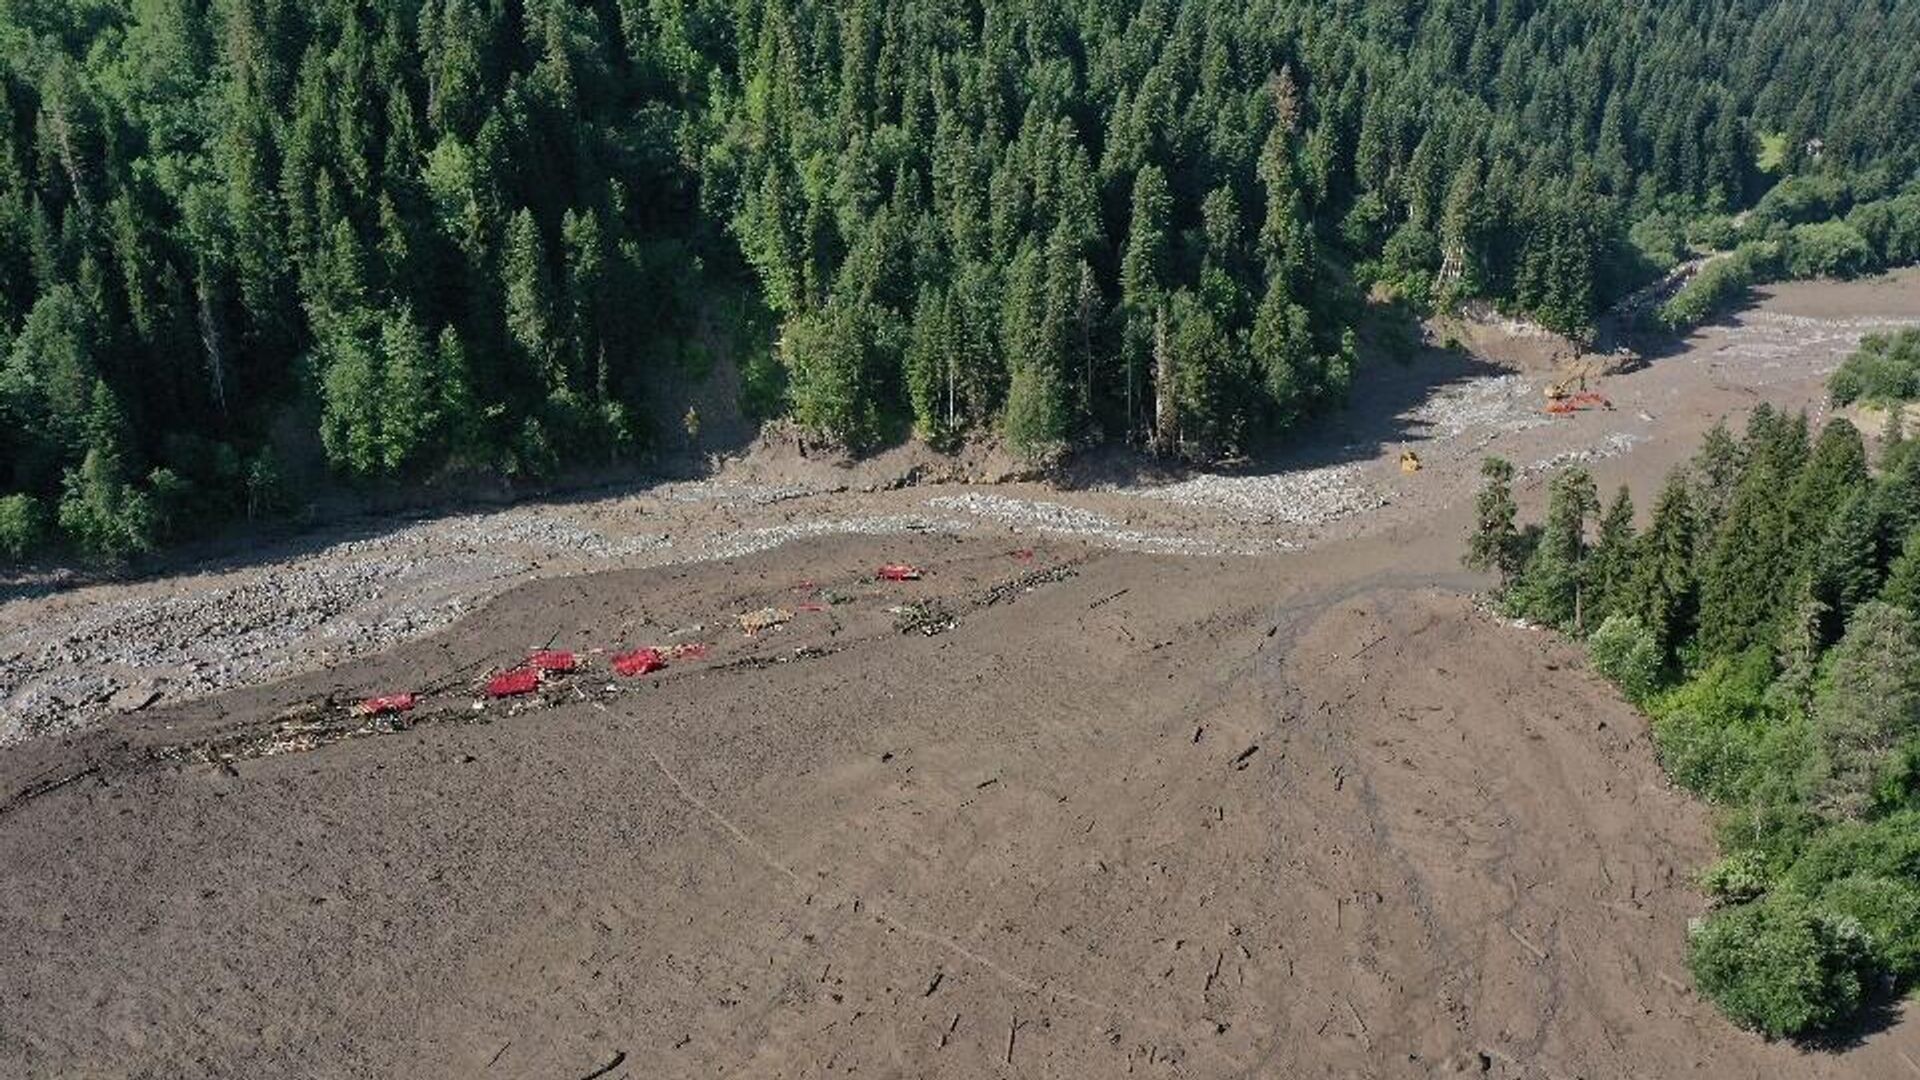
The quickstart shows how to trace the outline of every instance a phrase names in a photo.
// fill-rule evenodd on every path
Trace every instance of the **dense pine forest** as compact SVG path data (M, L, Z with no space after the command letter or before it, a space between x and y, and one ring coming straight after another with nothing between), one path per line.
M1804 416L1787 417L1762 405L1739 438L1722 426L1711 430L1691 465L1670 476L1642 530L1626 488L1603 505L1590 473L1574 467L1554 479L1543 525L1516 529L1510 464L1489 460L1468 562L1501 574L1505 610L1587 638L1592 664L1650 712L1657 751L1672 779L1719 807L1722 858L1699 876L1716 909L1692 930L1690 954L1697 987L1737 1021L1773 1036L1807 1036L1847 1027L1863 1010L1920 981L1920 454L1897 409L1876 463L1855 426L1838 417L1813 436Z
M1738 248L1673 322L1768 273L1848 273L1920 256L1920 6L1873 1L1697 0L1638 6L1582 0L1068 0L847 0L9 0L0 24L0 555L56 541L102 557L129 554L235 516L275 513L319 480L379 486L457 473L537 477L633 458L685 435L656 419L670 386L735 363L751 414L782 415L858 451L913 433L937 445L994 434L1031 458L1105 438L1202 459L1230 453L1340 400L1353 373L1356 326L1369 299L1396 298L1417 309L1478 297L1577 336L1618 296L1701 250Z

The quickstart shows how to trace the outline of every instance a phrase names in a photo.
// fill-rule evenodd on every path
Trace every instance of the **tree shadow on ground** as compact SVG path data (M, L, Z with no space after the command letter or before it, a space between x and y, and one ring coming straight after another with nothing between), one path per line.
M1373 461L1386 452L1417 448L1436 437L1431 424L1413 414L1437 395L1477 380L1511 374L1511 370L1461 350L1415 345L1411 351L1390 355L1375 350L1362 353L1347 402L1322 409L1282 434L1258 439L1243 457L1215 463L1181 462L1129 447L1105 446L1081 455L1068 464L1057 481L1064 490L1171 483L1198 474L1261 476Z
M1794 1040L1795 1045L1804 1050L1838 1055L1861 1048L1873 1036L1889 1030L1903 1019L1908 1003L1904 994L1892 985L1883 985L1877 989L1843 1025L1819 1033Z
M190 573L221 574L308 557L342 544L380 539L415 526L470 514L492 513L520 507L569 506L644 493L667 483L701 479L707 475L695 457L682 455L626 466L587 471L548 485L513 485L498 479L433 488L399 487L373 492L331 492L299 516L252 522L235 522L210 534L119 565L94 567L53 564L29 568L11 579L0 579L0 603L36 599L96 584L137 582Z

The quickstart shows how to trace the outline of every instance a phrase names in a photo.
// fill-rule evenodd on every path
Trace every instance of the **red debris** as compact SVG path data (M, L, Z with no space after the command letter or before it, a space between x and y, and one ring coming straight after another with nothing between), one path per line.
M1596 392L1586 391L1549 401L1545 408L1546 412L1553 415L1568 415L1591 408L1598 407L1610 410L1614 408L1612 402L1604 395Z
M826 605L815 602L803 602L797 605L797 610L803 612L808 612L812 613L823 612L827 610Z
M1017 549L1008 553L1010 557L1019 562L1031 562L1035 556L1035 552L1031 549Z
M374 717L409 711L416 706L416 696L411 693L397 693L395 694L371 697L362 701L355 707L354 712L361 716Z
M612 666L619 675L628 677L643 676L667 667L667 662L658 649L650 648L640 648L629 652L617 655L613 658Z
M487 683L486 692L489 697L502 698L530 693L538 687L540 679L540 672L532 667L523 667L496 675Z
M921 570L909 564L888 564L878 568L877 577L881 580L897 582L919 580L922 576Z
M575 653L568 651L541 650L533 653L529 659L529 666L542 672L561 673L574 671L579 665L579 660Z
M707 658L709 647L704 643L684 643L671 647L666 654L669 659L688 659L695 660Z

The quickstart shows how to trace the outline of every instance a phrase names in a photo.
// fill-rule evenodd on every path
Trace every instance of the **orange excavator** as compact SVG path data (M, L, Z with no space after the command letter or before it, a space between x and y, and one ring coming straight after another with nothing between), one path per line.
M1613 404L1605 395L1590 389L1590 385L1606 375L1622 370L1625 359L1623 354L1594 353L1561 363L1559 376L1544 387L1546 400L1545 411L1551 415L1564 416L1594 408L1614 409Z

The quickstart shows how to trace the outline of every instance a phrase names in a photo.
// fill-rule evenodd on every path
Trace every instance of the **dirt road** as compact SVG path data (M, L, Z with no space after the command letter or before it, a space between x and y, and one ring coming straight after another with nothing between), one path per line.
M1502 451L1539 479L1556 457L1586 454L1606 481L1650 490L1716 413L1759 399L1807 404L1839 345L1773 351L1838 323L1920 315L1920 278L1897 289L1802 285L1609 388L1618 409L1542 425L1528 378L1463 365L1434 406L1417 369L1384 373L1297 472L1195 480L1172 490L1125 480L1063 494L1019 487L782 492L761 481L415 527L420 540L251 561L193 583L161 582L14 601L8 638L82 650L119 639L99 604L194 603L361 558L413 558L424 581L444 572L461 528L475 558L529 556L472 536L503 521L592 534L560 570L503 571L497 585L435 586L464 616L342 649L293 679L258 686L263 675L316 664L299 637L262 643L235 690L25 739L0 752L0 1075L313 1077L1106 1076L1894 1077L1920 1058L1920 1026L1896 1016L1845 1051L1805 1051L1738 1033L1687 989L1683 926L1701 907L1686 878L1711 849L1706 812L1662 782L1639 719L1561 643L1477 612L1455 558L1474 459ZM691 642L712 648L642 680L610 677L604 652L531 703L473 709L477 675L546 643L585 650ZM395 688L433 691L400 730L348 720L336 702ZM749 638L734 616L771 605L793 620ZM897 559L926 568L919 582L876 583L873 567ZM367 612L430 595L387 577ZM1429 467L1409 477L1388 466L1402 440L1418 444ZM345 603L301 632L324 636L358 615ZM62 635L60 619L94 619L94 637ZM1324 496L1332 509L1303 521L1293 509Z

